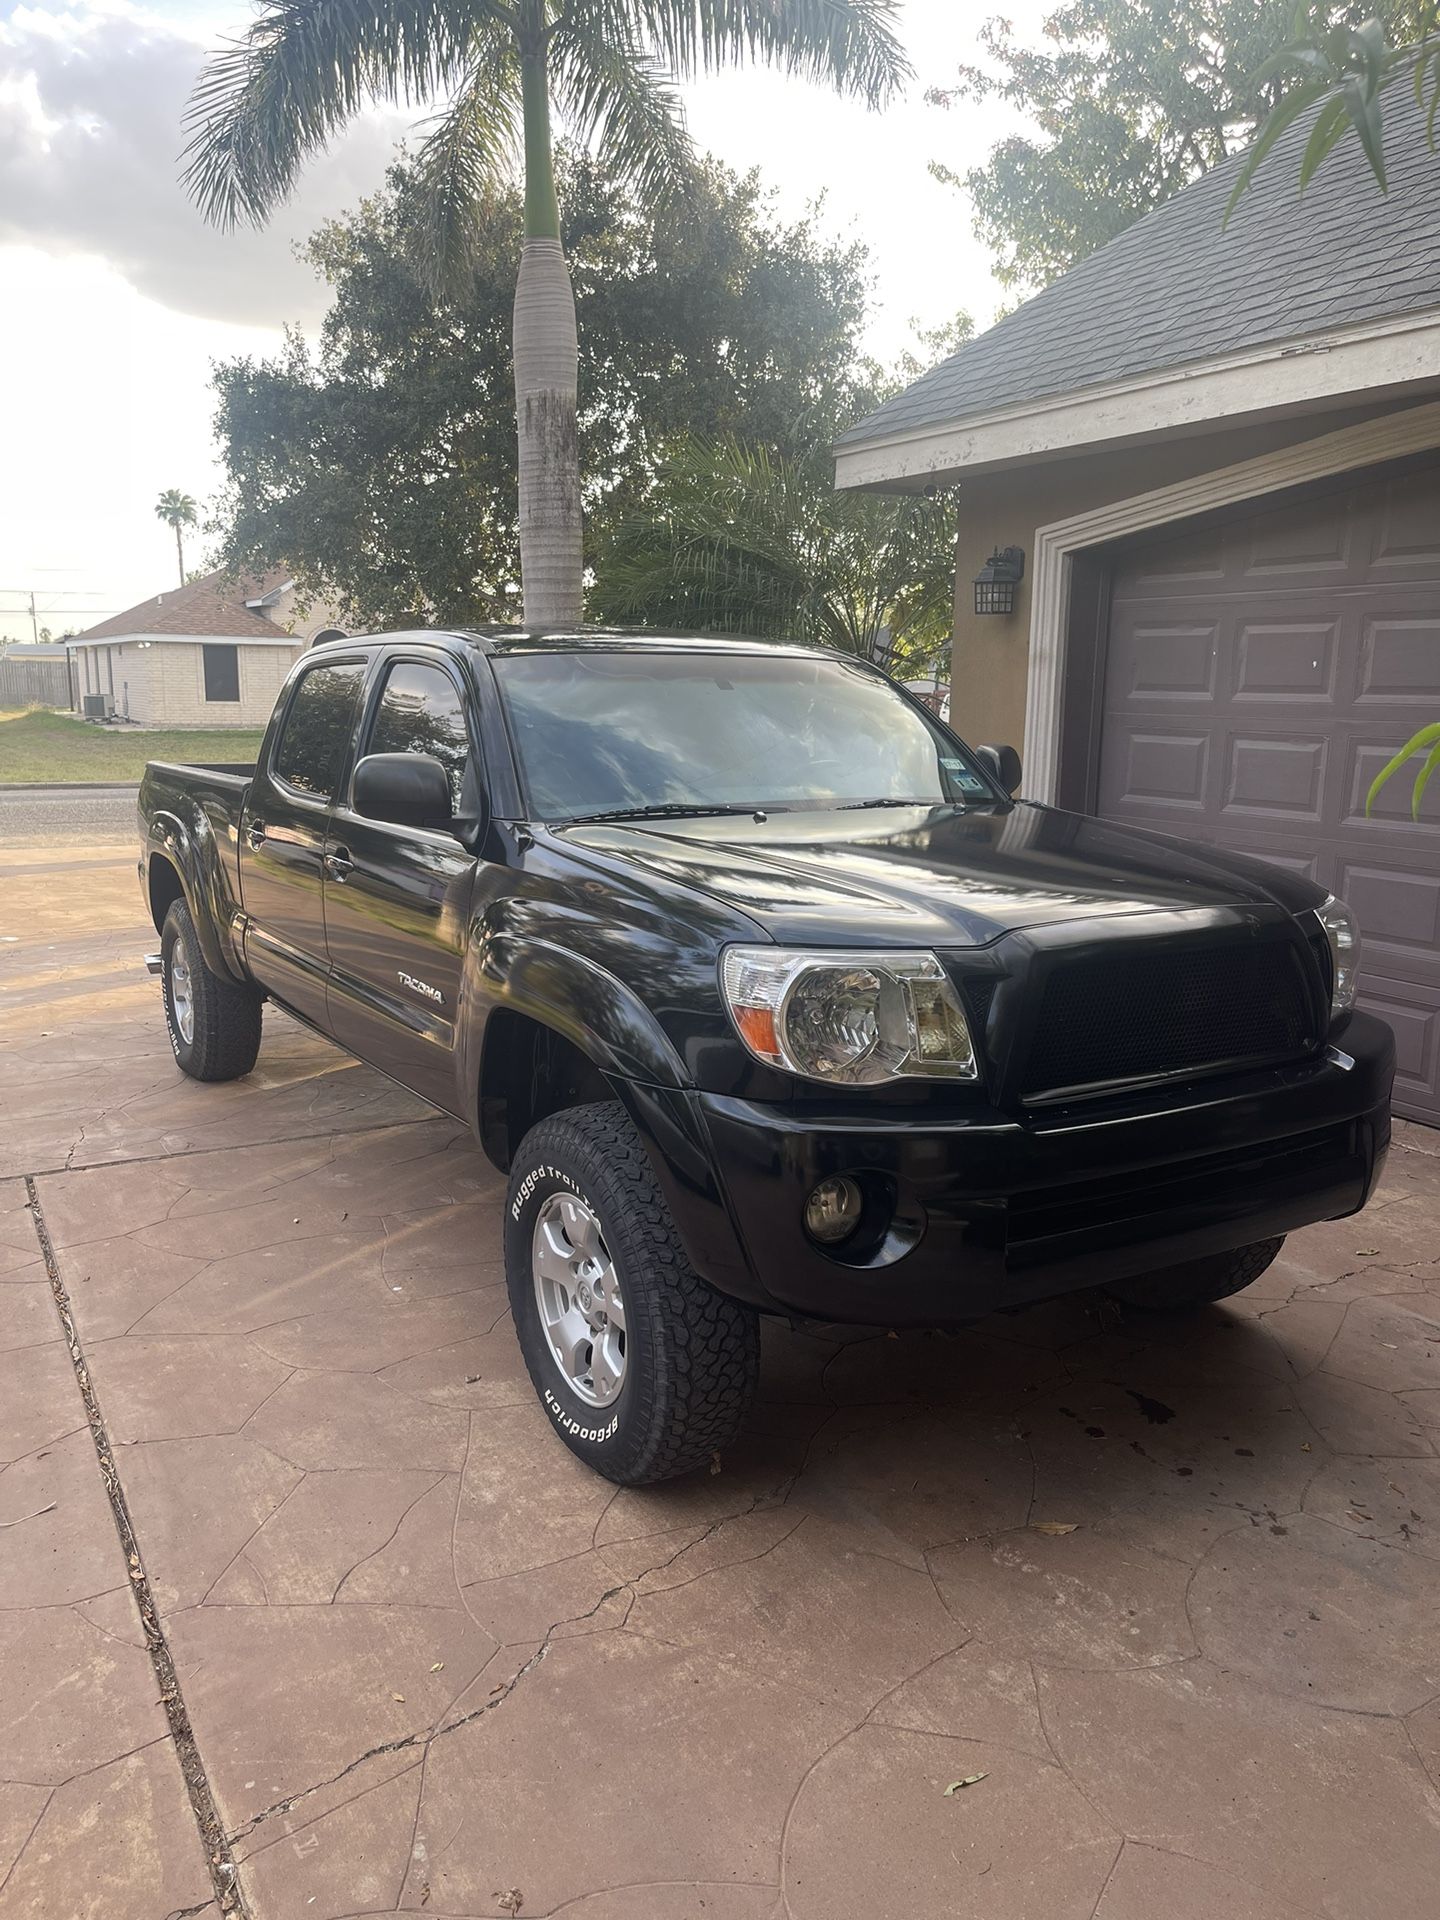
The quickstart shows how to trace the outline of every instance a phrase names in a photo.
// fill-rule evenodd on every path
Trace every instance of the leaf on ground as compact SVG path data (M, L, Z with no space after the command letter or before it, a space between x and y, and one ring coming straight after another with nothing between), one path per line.
M1079 1523L1064 1523L1056 1521L1042 1521L1031 1525L1030 1530L1049 1536L1060 1536L1072 1533L1079 1529Z
M405 1704L405 1696L397 1692L392 1694L392 1700L398 1703Z
M1369 1247L1354 1250L1356 1257L1373 1257L1378 1255L1382 1251L1378 1248Z
M514 1888L496 1892L495 1898L500 1911L512 1915L519 1914L523 1905L523 1895L519 1889Z
M944 1789L944 1797L952 1797L960 1791L982 1781L989 1776L986 1772L979 1772L952 1782Z
M437 1661L431 1665L430 1671L434 1673L442 1671L444 1666L443 1662Z

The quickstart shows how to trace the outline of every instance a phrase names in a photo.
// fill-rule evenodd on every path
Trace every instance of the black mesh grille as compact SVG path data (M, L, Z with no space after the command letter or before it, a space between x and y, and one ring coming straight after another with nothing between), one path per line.
M1255 947L1136 953L1067 963L1054 970L1047 983L1025 1075L1026 1097L1065 1089L1140 1078L1231 1061L1301 1053L1312 1044L1310 1012L1299 953L1286 943Z

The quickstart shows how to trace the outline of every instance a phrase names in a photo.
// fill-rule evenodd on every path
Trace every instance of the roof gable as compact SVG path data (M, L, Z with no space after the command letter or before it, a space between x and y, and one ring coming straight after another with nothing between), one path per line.
M261 581L236 581L217 571L153 597L78 634L79 642L139 635L173 634L189 636L268 638L280 645L291 638L282 626L248 607L246 602L288 582L288 575L278 574Z
M1312 116L1305 116L1280 138L1225 228L1223 213L1244 157L1235 155L1153 211L840 437L843 449L1261 346L1440 307L1440 156L1430 150L1409 80L1403 77L1386 91L1390 191L1382 196L1353 134L1346 137L1301 197L1296 182Z

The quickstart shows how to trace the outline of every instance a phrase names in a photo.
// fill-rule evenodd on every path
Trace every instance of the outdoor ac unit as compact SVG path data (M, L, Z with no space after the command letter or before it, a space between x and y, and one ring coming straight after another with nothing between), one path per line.
M86 719L103 720L106 714L107 696L100 693L84 693L82 697L82 714Z

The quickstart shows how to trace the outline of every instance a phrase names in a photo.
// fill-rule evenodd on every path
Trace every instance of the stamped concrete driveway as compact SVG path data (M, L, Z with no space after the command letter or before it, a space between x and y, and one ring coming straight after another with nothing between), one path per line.
M688 1484L618 1493L570 1460L533 1406L506 1317L498 1254L500 1183L460 1131L273 1015L257 1074L231 1088L195 1088L170 1066L128 856L76 846L0 858L0 1461L0 1919L246 1914L266 1920L386 1913L607 1920L1429 1920L1440 1880L1440 1141L1408 1130L1368 1215L1301 1234L1255 1290L1185 1326L1143 1326L1076 1301L987 1324L961 1339L769 1329L761 1406L742 1445Z

